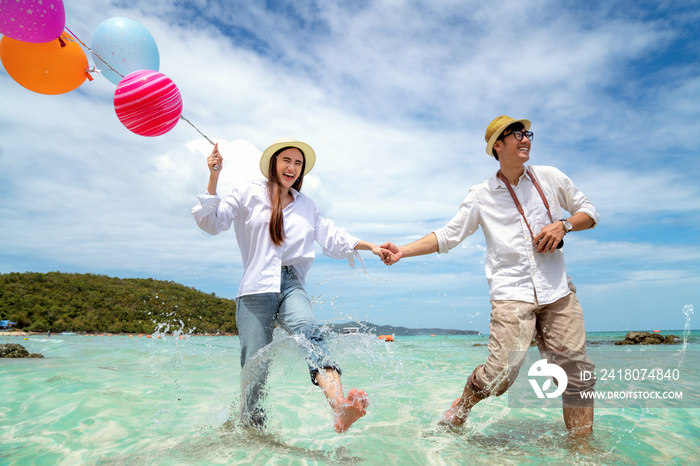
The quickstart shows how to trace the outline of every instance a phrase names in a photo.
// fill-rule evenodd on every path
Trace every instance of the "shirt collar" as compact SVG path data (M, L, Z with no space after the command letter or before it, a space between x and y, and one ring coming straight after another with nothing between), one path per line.
M498 177L496 172L488 181L490 189L506 189L505 184ZM531 180L530 175L528 171L528 166L524 166L525 170L523 174L520 178L520 182L525 178Z

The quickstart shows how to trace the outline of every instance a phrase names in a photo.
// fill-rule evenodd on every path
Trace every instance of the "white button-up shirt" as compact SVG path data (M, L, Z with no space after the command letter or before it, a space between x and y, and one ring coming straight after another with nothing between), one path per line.
M290 189L294 199L283 211L285 240L279 247L273 243L269 231L271 205L265 180L234 189L232 193L222 199L215 195L198 195L200 204L191 209L199 228L213 235L229 229L233 223L244 266L244 273L237 296L269 292L280 293L282 266L293 266L302 285L315 257L314 241L319 243L325 255L336 259L347 258L349 265L354 268L354 256L363 262L358 252L354 248L360 240L338 227L330 220L323 218L312 200L294 189Z
M551 254L541 254L534 248L531 234L504 183L495 175L484 182L471 188L453 219L435 233L437 237L440 253L446 253L476 231L481 225L487 245L485 269L492 300L516 300L535 303L535 295L539 304L549 304L569 294L568 284L570 279L566 273L563 253L561 249ZM562 218L562 208L571 213L584 212L597 224L600 216L594 206L566 175L554 167L537 166L532 168L550 206L552 218L556 221ZM534 235L551 222L543 202L526 171L513 189L521 204Z

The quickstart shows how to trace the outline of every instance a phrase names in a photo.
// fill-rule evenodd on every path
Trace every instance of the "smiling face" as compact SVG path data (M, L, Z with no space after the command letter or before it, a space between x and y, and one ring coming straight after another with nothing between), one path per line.
M524 133L522 140L518 140L513 134L514 131L520 131L524 132L524 126L519 122L517 125L513 125L505 130L499 139L494 144L494 152L497 152L499 161L506 164L523 164L529 160L529 156L531 145L531 140Z
M283 190L287 190L292 187L302 174L304 167L304 157L301 151L296 148L287 148L278 154L276 158L276 163L275 170L278 183Z

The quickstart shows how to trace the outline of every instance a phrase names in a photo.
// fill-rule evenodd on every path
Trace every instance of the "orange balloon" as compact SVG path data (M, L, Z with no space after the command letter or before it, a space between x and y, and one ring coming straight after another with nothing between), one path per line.
M51 95L67 93L79 87L88 77L88 62L85 54L79 44L68 33L63 33L59 39L43 43L33 43L23 42L4 36L0 42L0 58L5 69L14 80L24 87L34 92Z

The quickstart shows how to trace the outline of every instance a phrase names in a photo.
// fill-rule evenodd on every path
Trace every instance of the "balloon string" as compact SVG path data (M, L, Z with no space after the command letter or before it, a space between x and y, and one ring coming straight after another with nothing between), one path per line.
M211 144L214 145L216 144L213 142L204 134L193 124L186 118L182 115L181 114L180 118L189 124L202 136Z
M69 32L80 44L88 50L103 63L112 71L120 76L124 79L124 76L116 70L98 54L96 53L88 46L83 42L67 27L64 29ZM203 133L193 124L186 118L181 114L179 118L187 122L191 126L212 145L216 144L208 137Z
M103 63L112 71L117 74L123 78L124 76L112 67L109 63L104 60L88 46L83 42L67 27L65 27L65 31L66 30L84 47L88 50Z

